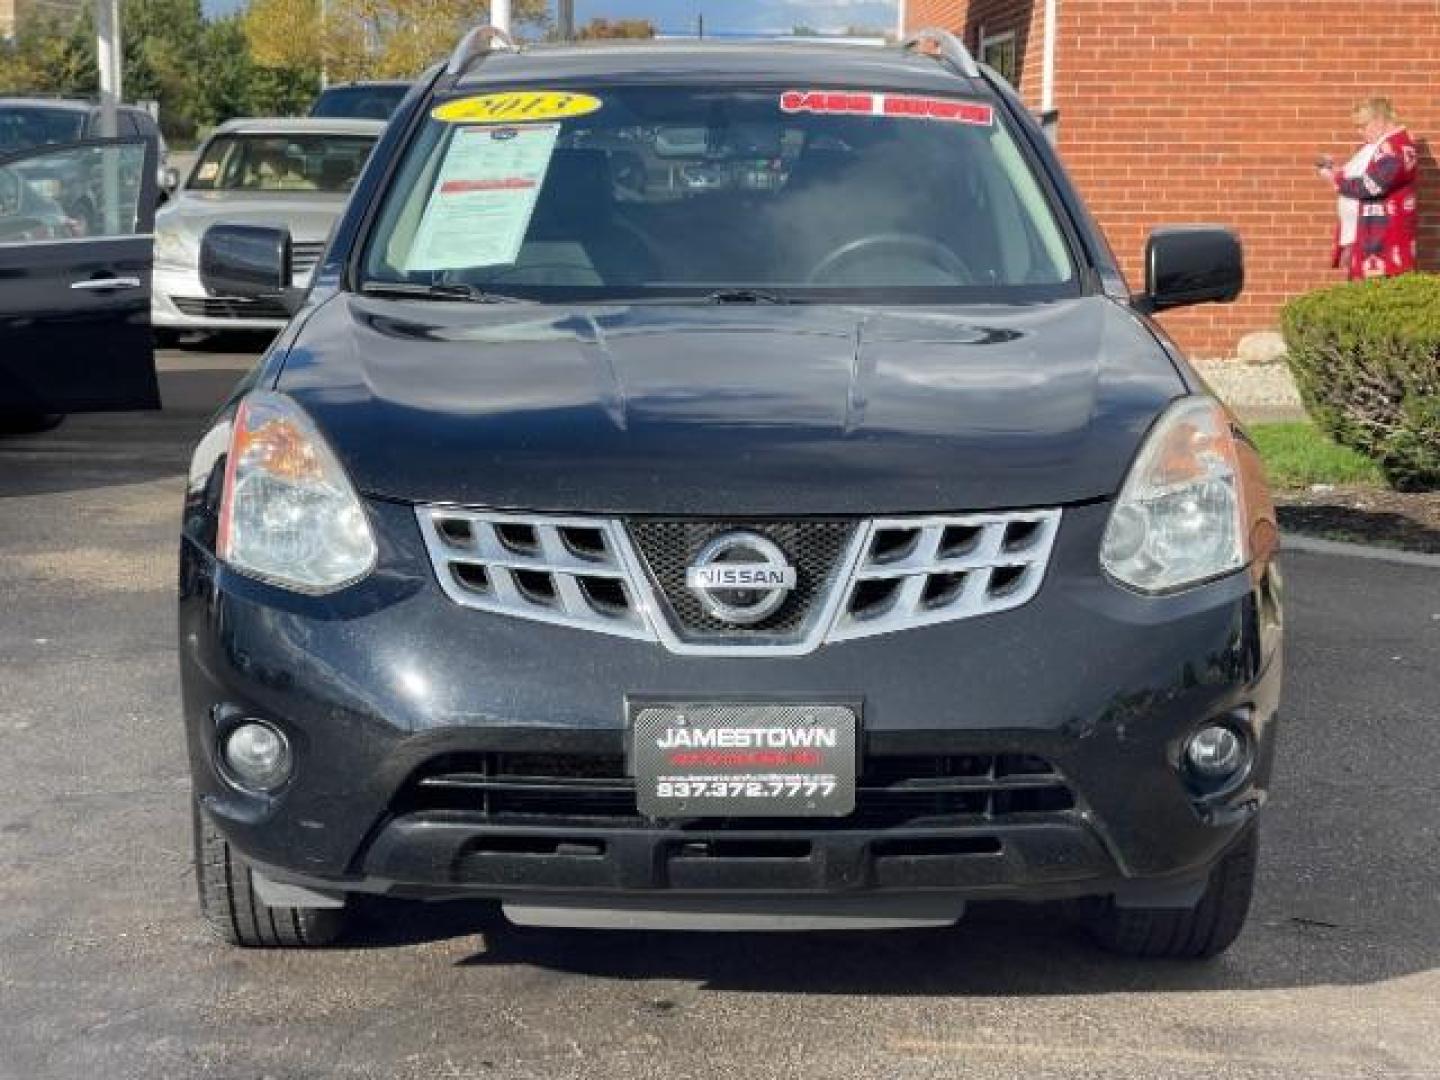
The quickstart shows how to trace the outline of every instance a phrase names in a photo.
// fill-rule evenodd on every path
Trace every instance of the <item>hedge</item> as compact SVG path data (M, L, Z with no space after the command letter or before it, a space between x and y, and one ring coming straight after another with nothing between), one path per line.
M1349 283L1313 292L1290 302L1281 314L1289 365L1311 418L1337 442L1354 449L1375 461L1387 479L1398 491L1440 489L1440 274L1408 274L1399 277Z

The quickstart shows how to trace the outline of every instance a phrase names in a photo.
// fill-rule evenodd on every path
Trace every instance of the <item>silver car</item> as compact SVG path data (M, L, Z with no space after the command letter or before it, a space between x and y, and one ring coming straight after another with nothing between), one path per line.
M152 320L158 338L176 338L184 330L279 329L289 318L280 301L208 295L198 276L199 245L207 228L219 222L258 224L288 229L293 239L294 284L306 285L322 253L327 237L385 124L381 121L307 118L234 120L221 125L203 146L187 179L156 217Z

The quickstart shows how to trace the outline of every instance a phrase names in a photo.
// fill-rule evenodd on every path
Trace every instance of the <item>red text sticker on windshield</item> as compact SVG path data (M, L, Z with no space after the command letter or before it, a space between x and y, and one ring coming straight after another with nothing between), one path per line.
M994 109L988 104L912 95L839 91L803 91L793 90L782 93L779 106L783 112L840 115L864 115L884 117L927 119L982 126L992 126Z

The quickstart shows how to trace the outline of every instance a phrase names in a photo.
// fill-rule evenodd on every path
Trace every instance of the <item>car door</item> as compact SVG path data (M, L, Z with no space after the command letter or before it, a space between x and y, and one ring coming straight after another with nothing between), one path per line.
M159 408L159 401L149 320L156 165L154 143L132 137L45 146L0 157L0 413L25 414Z

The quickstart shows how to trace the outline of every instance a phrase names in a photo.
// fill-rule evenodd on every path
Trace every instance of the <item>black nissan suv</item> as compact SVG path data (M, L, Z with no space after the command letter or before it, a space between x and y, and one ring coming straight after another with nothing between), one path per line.
M885 50L810 44L665 43L520 50L483 28L413 87L371 158L307 293L290 289L288 236L256 225L215 225L203 240L202 277L217 294L283 298L295 318L217 417L193 456L183 526L179 631L201 905L222 939L245 946L306 946L333 940L354 894L498 899L510 919L537 925L876 926L955 921L971 899L1065 900L1105 947L1133 954L1203 958L1228 947L1246 918L1272 764L1282 656L1276 522L1253 444L1149 317L1167 306L1234 299L1243 284L1239 241L1219 227L1164 228L1149 240L1144 291L1132 293L1039 128L1004 83L940 31Z

